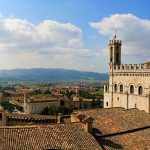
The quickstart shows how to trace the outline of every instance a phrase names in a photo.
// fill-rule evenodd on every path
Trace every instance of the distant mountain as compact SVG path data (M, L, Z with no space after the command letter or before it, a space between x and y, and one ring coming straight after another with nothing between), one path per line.
M108 80L108 74L104 73L84 72L86 71L67 70L65 69L56 69L38 68L34 68L32 69L22 69L4 70L0 70L0 81L44 81L48 82L63 81L84 80Z

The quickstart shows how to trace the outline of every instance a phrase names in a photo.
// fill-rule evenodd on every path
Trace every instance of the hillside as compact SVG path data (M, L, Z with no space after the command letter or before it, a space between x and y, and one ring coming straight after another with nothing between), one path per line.
M51 81L49 82L58 81L65 81L82 80L100 80L105 81L103 80L108 80L108 75L105 73L96 73L92 72L78 71L74 70L58 69L53 69L39 68L35 68L33 69L22 69L4 70L0 70L0 81Z

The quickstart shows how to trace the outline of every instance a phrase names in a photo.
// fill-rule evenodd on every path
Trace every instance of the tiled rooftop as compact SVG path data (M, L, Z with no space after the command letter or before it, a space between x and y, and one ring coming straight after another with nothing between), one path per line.
M85 111L82 111L82 114L88 115L94 118L93 124L94 130L94 134L97 140L101 146L105 149L123 149L144 150L149 150L150 148L150 114L145 113L144 111L140 111L136 109L124 110L126 109L120 108L112 108L110 109L101 109Z
M36 126L8 127L0 127L0 150L38 150L49 149L53 149L72 150L70 149L77 150L89 150L87 149L99 150L101 149L98 142L95 139L91 134L87 133L84 131L81 123L70 123L68 124L54 124L46 126Z

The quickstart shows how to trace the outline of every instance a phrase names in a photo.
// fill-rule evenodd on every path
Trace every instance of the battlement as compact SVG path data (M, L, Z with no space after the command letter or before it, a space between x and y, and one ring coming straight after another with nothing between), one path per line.
M113 39L115 40L111 40L109 41L109 45L116 44L122 44L122 41L120 40Z
M113 69L113 72L139 72L137 71L142 72L150 72L150 64L122 64L120 65L112 65L114 66L110 65L109 67L109 71L112 72Z

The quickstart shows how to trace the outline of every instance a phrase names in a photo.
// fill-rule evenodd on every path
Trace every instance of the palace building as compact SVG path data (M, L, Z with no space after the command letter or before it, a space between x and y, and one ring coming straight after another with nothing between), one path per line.
M150 62L148 62L140 64L121 64L121 49L122 41L117 39L115 34L112 40L109 41L109 85L104 86L104 108L121 107L125 108L126 109L136 108L140 110L144 110L145 112L150 113Z

